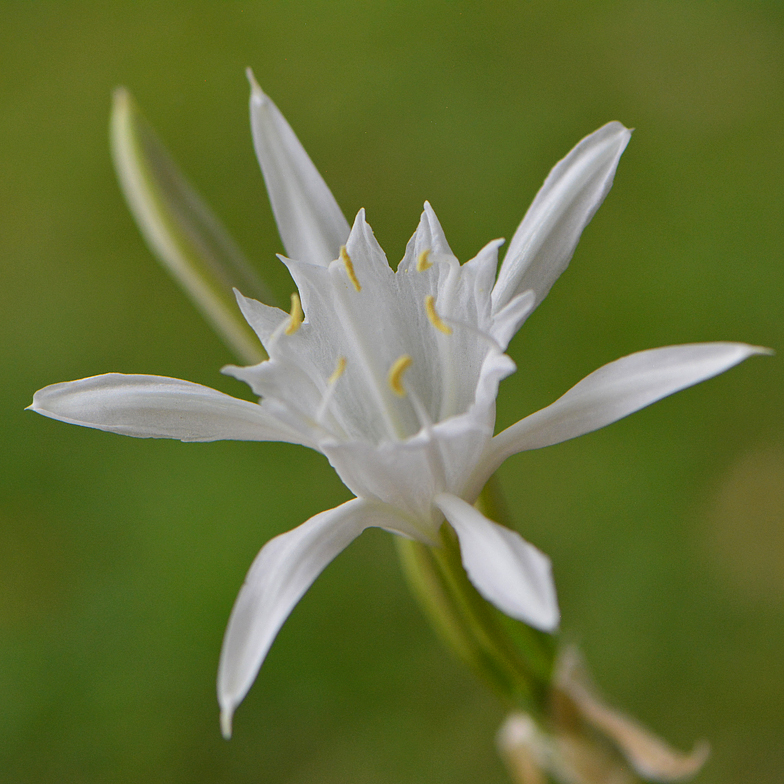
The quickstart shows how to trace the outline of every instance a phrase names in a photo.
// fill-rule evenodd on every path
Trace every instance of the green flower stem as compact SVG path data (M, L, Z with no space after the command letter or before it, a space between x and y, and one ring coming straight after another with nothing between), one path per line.
M444 643L493 689L508 707L519 707L536 716L542 716L546 710L557 639L518 622L507 618L481 596L472 585L463 567L457 537L446 522L442 528L442 547L431 547L412 540L396 538L397 549L403 570L413 594ZM498 486L491 480L477 506L483 510L503 511L503 503Z

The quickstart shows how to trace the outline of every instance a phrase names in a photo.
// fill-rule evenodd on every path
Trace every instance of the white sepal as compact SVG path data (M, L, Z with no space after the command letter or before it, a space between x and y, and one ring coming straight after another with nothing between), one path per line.
M494 523L465 501L451 494L445 493L437 496L433 501L456 531L460 544L462 563L471 581L482 596L508 615L543 631L552 631L557 628L560 618L550 559L516 532Z
M630 138L631 131L618 122L610 122L582 140L552 169L511 240L493 292L493 308L495 313L506 305L514 295L530 289L536 293L536 306L540 303L570 261L582 232L610 190L618 162Z
M160 376L111 373L48 386L36 392L30 409L49 418L115 433L143 438L169 438L187 441L241 440L304 442L294 431L266 413L258 404L235 398L199 384Z
M269 97L264 94L248 68L248 77L251 83L250 113L254 146L262 171L275 218L287 255L295 259L325 266L338 256L339 250L349 236L349 226L331 192L286 120Z
M296 528L271 539L256 556L235 602L224 637L218 672L217 689L221 715L221 728L225 737L230 737L233 712L249 690L270 647L282 625L296 604L327 565L366 528L372 526L394 528L399 522L394 512L360 499L353 499L333 509L321 512Z
M521 451L535 449L562 442L601 428L678 391L719 374L753 355L771 353L768 349L737 343L687 344L653 349L635 353L600 367L573 387L551 405L526 417L493 438L491 463L496 467L510 455Z

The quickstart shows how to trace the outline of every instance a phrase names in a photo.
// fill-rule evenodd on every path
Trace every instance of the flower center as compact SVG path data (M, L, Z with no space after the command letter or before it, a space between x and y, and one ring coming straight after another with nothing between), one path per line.
M339 266L352 286L335 285L335 310L342 327L345 356L338 357L336 369L326 382L316 418L321 427L327 427L326 418L331 411L330 421L340 425L339 430L377 440L380 436L395 441L403 440L447 417L460 413L458 368L454 354L465 341L465 331L459 344L454 344L453 327L463 325L441 314L452 312L460 277L460 266L456 259L425 249L419 253L414 268L417 275L439 266L430 280L437 283L436 293L426 293L429 284L420 283L407 290L394 286L379 292L378 311L381 327L368 328L366 304L358 307L357 295L363 298L375 295L375 282L369 282L370 289L364 289L347 248L343 245L334 264ZM402 302L400 310L390 297L413 295L418 302L413 303L435 332L420 334L422 322ZM388 348L374 344L374 335L385 341L394 340L405 351L385 367L381 363ZM289 320L290 328L297 329L300 311L292 298L292 313ZM395 319L395 323L383 324L384 314ZM352 377L341 380L347 366ZM340 400L331 406L337 394ZM373 410L377 421L372 422Z

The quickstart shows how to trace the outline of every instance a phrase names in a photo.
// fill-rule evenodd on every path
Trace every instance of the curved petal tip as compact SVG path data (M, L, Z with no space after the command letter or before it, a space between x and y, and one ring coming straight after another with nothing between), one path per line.
M225 740L230 740L232 735L232 727L233 709L225 708L221 710L220 717L221 734Z
M259 85L251 67L247 67L245 73L251 87L252 97L261 100L266 99L266 95Z

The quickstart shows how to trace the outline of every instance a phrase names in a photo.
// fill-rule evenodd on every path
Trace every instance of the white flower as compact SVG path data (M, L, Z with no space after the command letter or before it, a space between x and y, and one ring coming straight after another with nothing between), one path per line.
M509 341L568 264L582 230L607 194L631 131L614 121L584 139L553 169L513 237L496 281L498 239L461 267L428 203L396 273L392 271L361 210L350 229L328 188L282 115L254 82L251 100L253 138L288 258L283 258L298 288L289 313L237 295L240 307L271 358L253 367L227 367L223 371L248 383L261 402L247 402L191 382L153 376L109 374L50 386L36 393L31 409L54 419L138 437L169 437L185 441L276 440L302 444L324 453L355 498L267 542L254 562L232 612L223 645L217 684L224 734L229 735L232 713L249 689L276 634L293 607L325 566L368 526L377 526L437 547L444 518L457 532L465 571L481 594L509 615L545 631L557 628L559 615L549 559L518 534L487 519L472 506L486 481L509 455L570 439L611 423L667 395L726 370L761 349L728 343L674 346L630 355L595 371L551 405L494 436L495 400L500 380L516 370L505 350Z

